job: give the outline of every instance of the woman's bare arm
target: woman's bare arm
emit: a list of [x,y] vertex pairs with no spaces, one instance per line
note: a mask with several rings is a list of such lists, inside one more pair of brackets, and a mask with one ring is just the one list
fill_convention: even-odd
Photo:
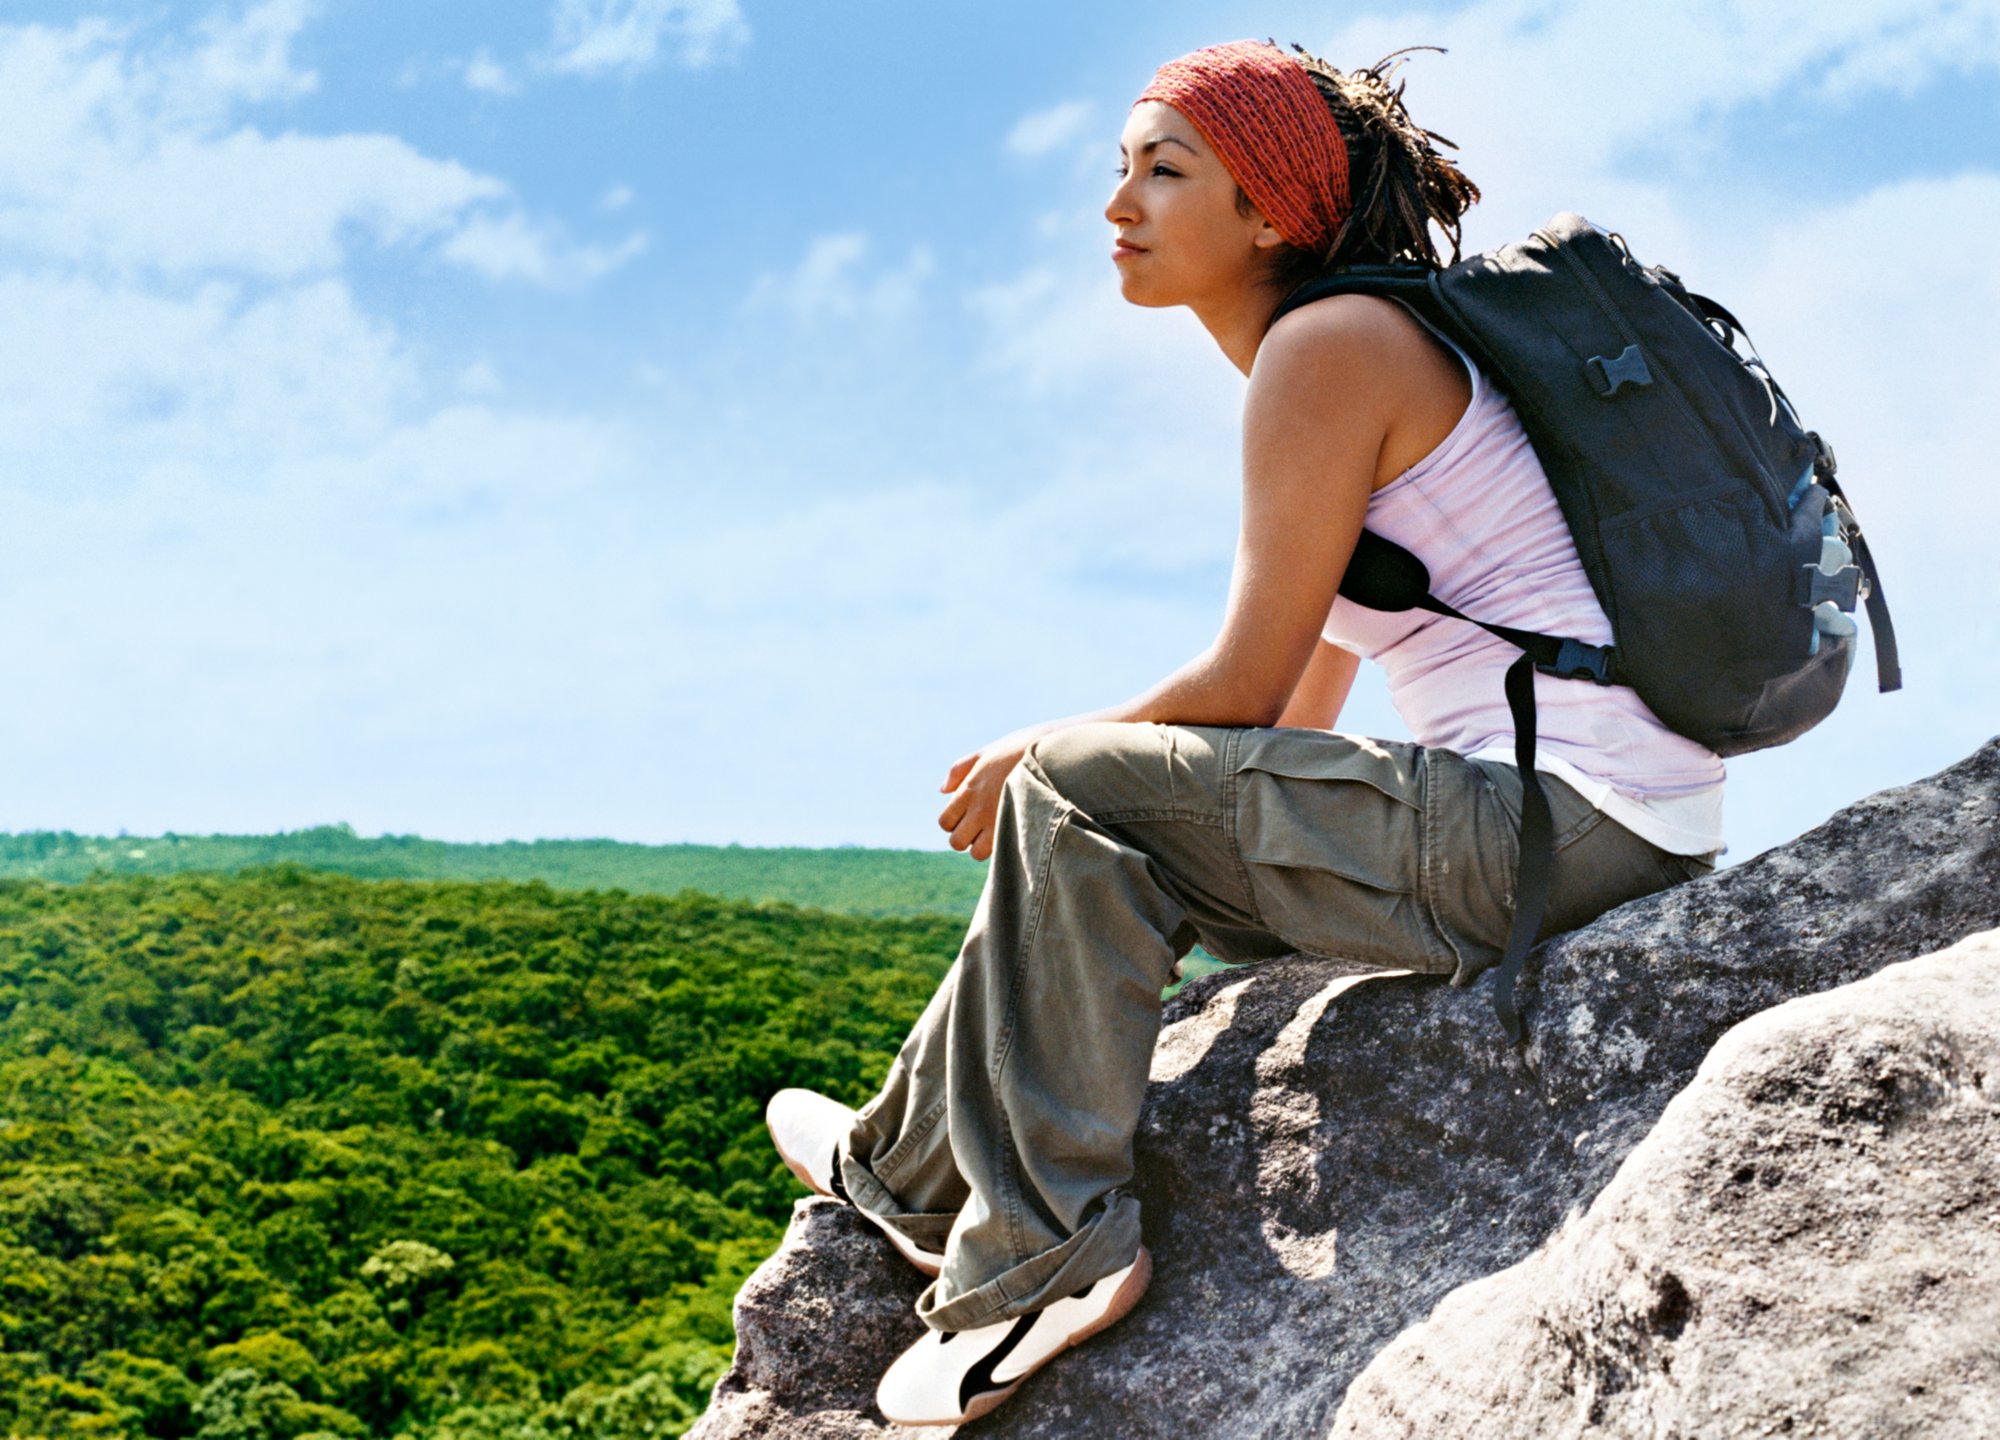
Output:
[[1359,655],[1321,639],[1277,725],[1285,727],[1333,729],[1358,672]]
[[1014,732],[956,761],[940,789],[953,794],[939,818],[954,847],[987,859],[1002,783],[1033,739],[1070,725],[1095,720],[1226,726],[1269,726],[1281,720],[1301,684],[1363,522],[1388,428],[1412,383],[1400,365],[1384,360],[1385,342],[1401,319],[1361,297],[1347,297],[1297,310],[1271,329],[1254,363],[1244,413],[1243,514],[1227,607],[1219,635],[1205,651],[1141,694],[1117,705]]
[[1409,353],[1391,343],[1406,320],[1365,299],[1352,306],[1336,301],[1299,310],[1274,327],[1257,355],[1244,410],[1243,512],[1229,598],[1220,632],[1212,646],[1153,687],[1128,701],[1056,724],[1101,720],[1220,725],[1277,724],[1319,646],[1319,636],[1363,523],[1387,429],[1413,383],[1391,357]]

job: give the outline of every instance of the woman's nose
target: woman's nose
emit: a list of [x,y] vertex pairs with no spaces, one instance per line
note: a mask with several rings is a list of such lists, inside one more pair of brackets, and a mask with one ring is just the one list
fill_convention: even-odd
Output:
[[1111,194],[1104,210],[1106,219],[1113,224],[1125,224],[1136,220],[1136,207],[1132,204],[1130,176],[1122,177]]

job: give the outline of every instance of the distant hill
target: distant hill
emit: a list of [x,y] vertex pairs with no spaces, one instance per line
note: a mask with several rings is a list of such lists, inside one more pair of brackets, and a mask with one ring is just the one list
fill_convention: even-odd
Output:
[[99,873],[117,875],[223,872],[284,864],[372,879],[542,881],[560,890],[617,889],[634,894],[675,894],[688,889],[737,900],[774,901],[865,916],[891,917],[936,914],[970,917],[985,877],[985,867],[954,851],[637,844],[607,840],[543,840],[486,844],[445,842],[413,836],[361,837],[346,825],[329,825],[269,835],[102,837],[47,831],[0,835],[0,877],[75,882]]

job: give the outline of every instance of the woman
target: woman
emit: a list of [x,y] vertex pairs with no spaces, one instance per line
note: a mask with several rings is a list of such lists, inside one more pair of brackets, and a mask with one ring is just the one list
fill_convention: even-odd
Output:
[[[1231,591],[1219,638],[1201,655],[1124,705],[1011,733],[952,765],[940,825],[992,869],[962,952],[899,1054],[882,1092],[858,1113],[804,1090],[775,1096],[767,1115],[780,1154],[808,1186],[852,1202],[934,1281],[916,1304],[930,1331],[884,1374],[877,1401],[896,1423],[950,1424],[994,1408],[1038,1365],[1129,1311],[1151,1274],[1132,1195],[1132,1142],[1159,1022],[1161,988],[1196,941],[1229,962],[1300,952],[1470,979],[1500,957],[1510,921],[1521,795],[1501,674],[1518,653],[1476,627],[1428,615],[1364,612],[1336,594],[1363,523],[1426,560],[1438,598],[1483,619],[1604,644],[1612,638],[1547,483],[1508,403],[1470,361],[1392,300],[1342,295],[1270,317],[1296,283],[1329,263],[1436,258],[1429,225],[1452,238],[1477,190],[1406,116],[1386,63],[1351,75],[1255,41],[1203,49],[1162,68],[1129,115],[1108,217],[1123,296],[1139,306],[1187,305],[1246,376],[1242,523]],[[1721,761],[1663,727],[1631,690],[1539,679],[1540,755],[1557,838],[1546,934],[1708,869],[1720,847]],[[1330,733],[1362,657],[1379,660],[1415,743],[1379,742]]]

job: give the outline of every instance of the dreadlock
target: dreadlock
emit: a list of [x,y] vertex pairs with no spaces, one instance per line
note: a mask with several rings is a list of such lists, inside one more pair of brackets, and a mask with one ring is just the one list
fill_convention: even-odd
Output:
[[[1452,263],[1460,257],[1462,214],[1481,197],[1478,186],[1435,146],[1456,150],[1453,142],[1416,124],[1403,106],[1403,82],[1391,82],[1410,51],[1437,47],[1406,47],[1362,69],[1344,73],[1294,43],[1293,48],[1333,115],[1348,150],[1351,208],[1324,255],[1289,245],[1281,246],[1272,266],[1271,280],[1287,291],[1325,269],[1347,264],[1413,261],[1438,269],[1442,264],[1429,229],[1434,224],[1450,243]],[[1238,208],[1247,211],[1251,203],[1239,187]]]

